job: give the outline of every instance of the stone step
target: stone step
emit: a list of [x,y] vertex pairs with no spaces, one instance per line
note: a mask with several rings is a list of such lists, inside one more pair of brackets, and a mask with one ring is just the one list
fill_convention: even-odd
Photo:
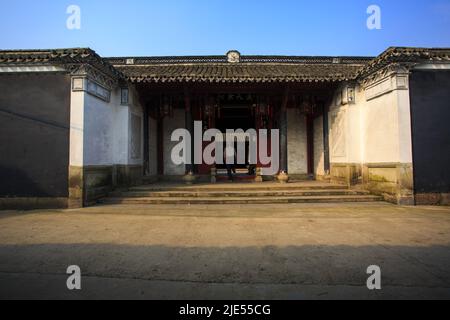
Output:
[[272,197],[287,197],[320,196],[344,196],[369,195],[369,192],[346,189],[319,189],[315,190],[275,190],[269,191],[263,190],[247,191],[249,190],[241,191],[213,191],[209,190],[201,191],[146,191],[112,192],[108,196],[115,198],[143,198],[147,197],[156,198],[230,198]]
[[157,185],[149,185],[129,188],[129,192],[167,192],[171,191],[190,192],[203,192],[214,191],[221,192],[235,191],[239,192],[241,191],[245,192],[252,191],[292,191],[315,190],[349,190],[346,186],[327,184],[281,184],[275,183],[271,184],[261,183],[240,183],[236,184],[230,183],[220,183],[222,184],[198,185],[194,185],[190,186],[186,185],[165,186]]
[[185,198],[181,197],[177,198],[173,197],[146,197],[138,198],[130,197],[114,198],[112,197],[103,199],[100,203],[107,204],[147,204],[151,205],[162,204],[184,204],[188,205],[201,204],[205,205],[224,204],[272,204],[295,203],[331,203],[354,202],[370,202],[381,201],[382,197],[367,195],[348,195],[346,196],[314,196],[292,197],[244,197],[198,198]]

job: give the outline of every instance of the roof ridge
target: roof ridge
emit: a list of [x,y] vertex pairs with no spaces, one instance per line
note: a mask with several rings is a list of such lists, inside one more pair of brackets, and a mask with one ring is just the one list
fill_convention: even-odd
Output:
[[[374,58],[374,56],[349,56],[335,55],[337,56],[329,55],[273,55],[241,55],[241,57],[259,57],[266,58],[264,57],[285,58],[287,57],[292,58],[358,58],[367,59]],[[222,58],[227,56],[225,55],[183,55],[177,56],[169,55],[167,56],[117,56],[103,57],[106,59],[115,59],[134,58],[138,59],[157,58],[203,58],[218,57]]]
[[53,52],[58,51],[56,52],[65,51],[70,51],[83,50],[87,51],[89,50],[95,52],[94,50],[88,47],[75,47],[71,48],[63,48],[43,49],[0,49],[0,53],[36,53],[49,52]]

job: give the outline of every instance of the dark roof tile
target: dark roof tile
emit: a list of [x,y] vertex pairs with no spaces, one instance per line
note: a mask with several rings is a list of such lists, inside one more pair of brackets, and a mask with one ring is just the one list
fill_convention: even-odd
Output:
[[127,79],[133,82],[239,82],[292,82],[317,81],[337,81],[353,79],[357,72],[365,65],[349,64],[273,64],[250,63],[241,63],[237,64],[207,64],[173,65],[116,65],[115,67],[123,73]]

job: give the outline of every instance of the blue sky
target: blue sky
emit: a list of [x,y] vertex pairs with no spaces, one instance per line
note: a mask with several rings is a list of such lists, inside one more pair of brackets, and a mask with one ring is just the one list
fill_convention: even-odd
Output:
[[[0,31],[0,49],[90,47],[103,56],[189,55],[222,54],[233,48],[244,54],[315,55],[377,55],[391,46],[450,47],[450,0],[316,0],[310,1],[296,0],[122,0],[0,0],[1,8]],[[367,9],[372,3],[381,7],[382,30],[370,30],[366,27]],[[73,4],[81,7],[81,30],[70,30],[66,29],[67,7]]]

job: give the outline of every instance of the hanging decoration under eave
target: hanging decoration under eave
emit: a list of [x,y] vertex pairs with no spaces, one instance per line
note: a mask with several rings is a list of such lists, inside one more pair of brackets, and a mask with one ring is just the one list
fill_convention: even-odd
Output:
[[169,95],[162,95],[160,99],[159,112],[159,113],[161,116],[162,117],[168,117],[173,118],[173,97]]
[[256,114],[257,120],[260,125],[260,128],[264,128],[264,129],[268,128],[269,123],[269,119],[273,117],[273,109],[268,98],[269,97],[259,97],[256,106]]
[[317,98],[313,96],[308,95],[304,95],[304,96],[296,98],[298,102],[296,105],[297,105],[297,112],[301,114],[308,115],[314,115],[317,111]]
[[204,120],[206,120],[207,125],[208,129],[212,127],[213,120],[215,117],[215,112],[217,108],[217,104],[213,97],[209,97],[207,98],[206,98],[204,103],[203,105],[202,116]]

